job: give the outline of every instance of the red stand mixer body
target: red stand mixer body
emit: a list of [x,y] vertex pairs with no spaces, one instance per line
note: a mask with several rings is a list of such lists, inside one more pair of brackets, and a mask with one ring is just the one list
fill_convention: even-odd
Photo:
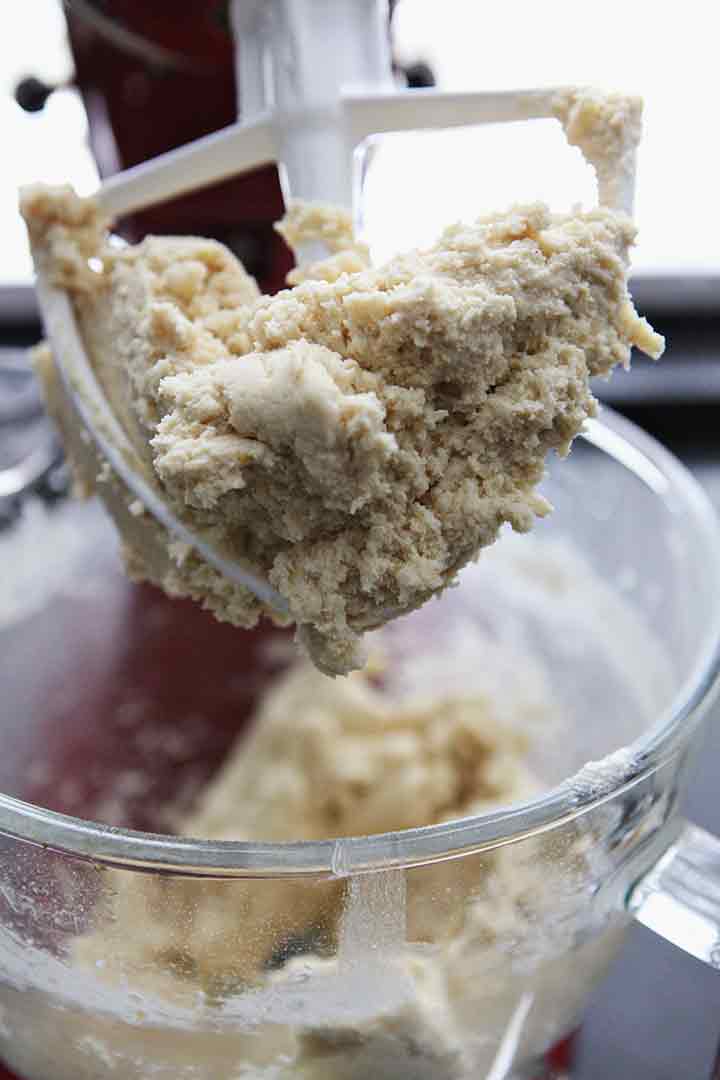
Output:
[[[89,18],[85,9],[91,5],[67,4],[67,19],[77,84],[87,111],[92,151],[102,177],[129,167],[233,123],[237,117],[233,47],[226,0],[179,5],[169,0],[148,4],[138,0],[111,0],[91,7],[97,18]],[[272,166],[156,206],[119,224],[126,237],[135,240],[147,234],[192,233],[217,238],[235,251],[266,292],[280,289],[293,260],[272,226],[283,214],[283,203],[276,168]]]

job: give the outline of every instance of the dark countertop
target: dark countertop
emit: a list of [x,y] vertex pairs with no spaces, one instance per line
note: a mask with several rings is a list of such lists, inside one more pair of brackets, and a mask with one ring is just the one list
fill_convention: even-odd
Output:
[[[578,1080],[709,1080],[720,1035],[720,975],[639,925],[632,928],[627,942],[604,984],[597,991],[579,1040]],[[659,438],[689,466],[720,510],[720,411],[716,405],[709,425],[697,424],[698,410],[675,406],[671,408],[625,408],[624,412]],[[706,721],[704,752],[699,755],[686,807],[687,816],[705,828],[720,835],[720,702],[716,702]]]

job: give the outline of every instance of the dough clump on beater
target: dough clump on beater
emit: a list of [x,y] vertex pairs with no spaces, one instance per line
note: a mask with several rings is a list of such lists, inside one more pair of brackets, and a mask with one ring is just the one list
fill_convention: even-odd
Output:
[[[67,189],[27,189],[22,206],[36,254],[73,297],[86,345],[107,397],[174,511],[269,583],[285,598],[300,641],[316,665],[327,674],[345,673],[363,662],[359,644],[364,631],[418,606],[452,583],[461,567],[494,541],[503,523],[524,532],[550,508],[537,490],[550,449],[564,455],[596,406],[588,380],[629,362],[632,345],[657,358],[665,342],[636,312],[627,289],[628,254],[636,233],[629,217],[606,208],[557,215],[536,203],[447,228],[434,247],[397,256],[381,267],[370,267],[365,248],[354,241],[347,213],[330,207],[294,205],[280,227],[291,244],[321,239],[330,257],[293,273],[294,287],[263,297],[234,255],[213,240],[151,236],[136,246],[120,246],[96,225],[91,206]],[[199,600],[219,617],[244,627],[254,625],[264,608],[252,594],[224,578],[186,546],[164,537],[168,558],[160,570],[129,533],[124,538],[132,574]],[[583,145],[592,136],[594,111],[568,99],[558,103],[558,113]]]

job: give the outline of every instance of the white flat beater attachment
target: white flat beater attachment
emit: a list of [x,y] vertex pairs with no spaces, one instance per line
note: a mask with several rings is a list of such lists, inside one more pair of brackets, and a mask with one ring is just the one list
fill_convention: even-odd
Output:
[[[383,0],[233,0],[231,9],[236,48],[240,119],[232,126],[107,179],[96,194],[103,213],[116,218],[273,162],[277,163],[286,202],[293,198],[353,207],[363,142],[375,134],[553,117],[558,89],[458,93],[397,89],[392,74],[386,4]],[[79,332],[68,293],[53,286],[39,267],[38,294],[46,330],[65,390],[99,452],[137,500],[172,534],[198,551],[211,565],[229,579],[250,589],[263,603],[284,613],[286,604],[272,588],[189,529],[166,505],[160,488],[146,480],[135,450],[112,412],[96,380]],[[621,209],[631,212],[634,186],[634,162],[630,160],[620,196]],[[314,258],[318,251],[300,253]]]

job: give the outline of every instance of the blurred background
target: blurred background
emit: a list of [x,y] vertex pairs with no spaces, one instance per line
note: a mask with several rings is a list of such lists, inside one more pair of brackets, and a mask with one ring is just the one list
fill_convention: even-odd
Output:
[[[660,366],[638,359],[631,375],[619,373],[597,393],[665,442],[690,466],[720,506],[720,226],[716,137],[720,87],[716,54],[718,15],[708,0],[686,0],[681,6],[604,1],[602,5],[524,0],[493,6],[473,0],[398,0],[392,6],[392,40],[398,80],[410,86],[438,85],[446,89],[504,89],[581,83],[639,93],[645,98],[645,136],[640,155],[636,204],[639,238],[631,284],[639,306],[668,338],[668,351]],[[23,461],[47,432],[24,350],[40,337],[27,242],[17,210],[17,188],[29,181],[70,182],[81,194],[92,191],[99,178],[232,122],[235,114],[233,63],[226,0],[197,0],[187,6],[164,0],[27,0],[3,6],[0,18],[0,126],[4,145],[0,190],[0,523],[14,521],[22,503],[1,472]],[[594,181],[578,151],[567,146],[556,123],[543,121],[525,125],[384,138],[374,147],[363,206],[367,238],[376,257],[432,240],[442,225],[520,200],[544,199],[557,208],[594,202]],[[579,1080],[674,1080],[708,1075],[720,1024],[720,981],[716,975],[638,928],[597,1000],[580,1038]],[[279,288],[291,261],[271,226],[283,210],[275,169],[267,170],[158,207],[122,224],[129,239],[153,232],[194,232],[218,237],[232,247],[267,289]],[[715,762],[720,761],[720,723],[711,727],[689,810],[702,825],[720,832]],[[50,498],[62,493],[65,479],[57,455],[32,485]]]

